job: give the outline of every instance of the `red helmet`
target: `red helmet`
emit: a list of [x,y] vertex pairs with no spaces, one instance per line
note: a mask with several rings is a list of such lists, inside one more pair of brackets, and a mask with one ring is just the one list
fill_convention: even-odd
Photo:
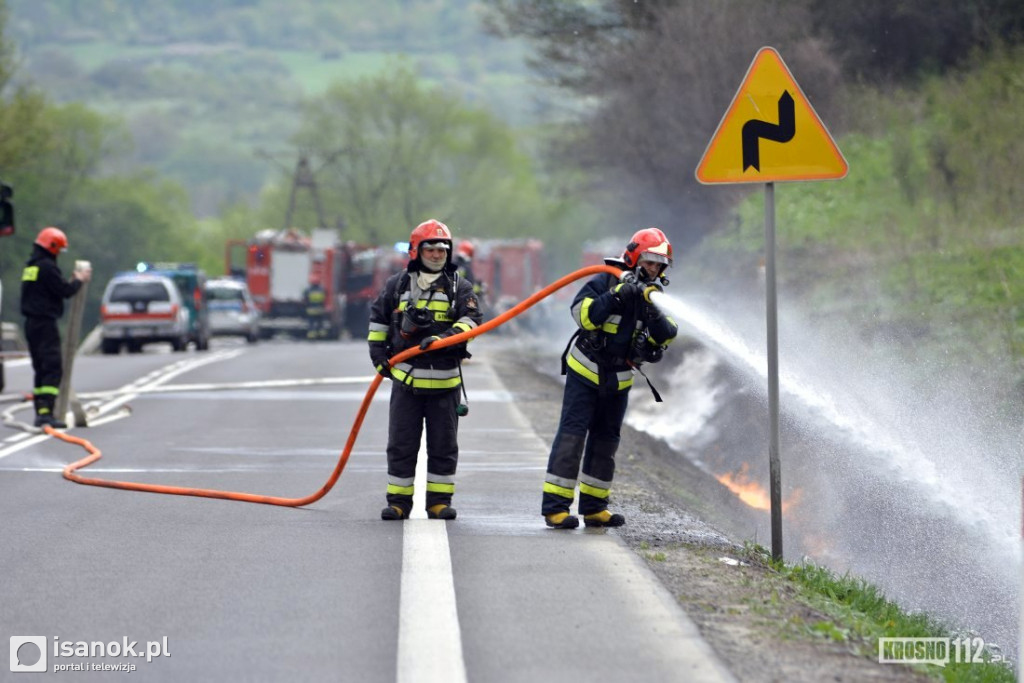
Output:
[[34,243],[42,247],[55,256],[68,247],[68,239],[63,231],[55,227],[46,227],[40,231],[36,238]]
[[457,248],[456,253],[467,259],[472,259],[475,252],[475,248],[471,241],[464,240],[460,242]]
[[664,264],[662,270],[672,264],[672,247],[667,237],[660,229],[652,227],[640,230],[633,235],[622,257],[629,268],[635,268],[641,259],[653,261]]
[[434,219],[430,219],[420,224],[412,231],[409,242],[409,255],[410,261],[414,261],[418,259],[419,255],[419,246],[423,243],[443,242],[446,246],[449,252],[448,259],[450,262],[452,242],[452,236],[448,227],[443,223]]

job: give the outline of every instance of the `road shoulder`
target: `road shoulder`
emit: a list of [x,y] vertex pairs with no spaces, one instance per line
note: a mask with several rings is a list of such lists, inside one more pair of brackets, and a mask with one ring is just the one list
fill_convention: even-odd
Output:
[[[624,425],[618,453],[613,505],[630,521],[616,532],[649,567],[697,626],[702,636],[739,681],[924,681],[932,679],[907,667],[879,664],[871,655],[870,642],[833,625],[829,617],[805,602],[787,580],[764,564],[751,559],[743,541],[755,540],[759,512],[746,507],[713,477],[674,452],[661,441]],[[482,354],[495,370],[542,441],[550,444],[557,426],[562,390],[561,380],[539,371],[529,359],[508,350]]]

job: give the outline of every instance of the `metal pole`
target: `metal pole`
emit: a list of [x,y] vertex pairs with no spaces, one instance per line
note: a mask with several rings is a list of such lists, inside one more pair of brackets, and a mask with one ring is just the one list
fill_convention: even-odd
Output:
[[[1016,666],[1018,677],[1018,683],[1024,683],[1024,552],[1022,552],[1021,581],[1021,585],[1019,593],[1020,603],[1020,612],[1019,639]],[[1021,502],[1022,506],[1021,515],[1021,531],[1022,551],[1024,551],[1024,477],[1022,477],[1021,484]]]
[[774,183],[766,183],[765,188],[766,285],[767,354],[769,420],[770,431],[769,460],[772,554],[774,560],[779,561],[783,558],[782,516],[781,503],[781,473],[779,451],[779,415],[778,336],[775,258],[775,228]]
[[[62,352],[63,356],[63,371],[53,417],[63,422],[68,409],[69,401],[72,401],[75,418],[74,426],[85,426],[84,412],[77,400],[72,396],[71,381],[74,360],[79,340],[88,286],[88,282],[83,282],[81,287],[71,300],[71,308]],[[92,268],[88,261],[75,261],[75,271],[88,270]]]

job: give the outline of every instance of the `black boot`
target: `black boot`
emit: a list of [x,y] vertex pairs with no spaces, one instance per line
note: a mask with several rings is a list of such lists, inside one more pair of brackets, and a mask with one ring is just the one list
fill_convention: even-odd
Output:
[[34,396],[34,403],[36,414],[34,426],[39,427],[49,426],[55,429],[67,429],[67,424],[59,420],[54,416],[53,412],[56,400],[55,396],[46,395],[41,396]]

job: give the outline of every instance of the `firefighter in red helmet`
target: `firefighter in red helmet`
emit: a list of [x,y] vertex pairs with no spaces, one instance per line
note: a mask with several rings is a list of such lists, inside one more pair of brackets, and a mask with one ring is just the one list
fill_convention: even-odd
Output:
[[542,498],[542,513],[549,528],[576,529],[580,520],[569,512],[579,485],[578,511],[587,527],[616,527],[625,524],[624,516],[607,510],[615,466],[615,455],[633,381],[633,371],[643,363],[660,361],[664,348],[676,337],[677,325],[654,305],[651,295],[668,283],[663,273],[672,263],[672,245],[660,229],[648,228],[634,233],[620,260],[607,261],[624,269],[619,278],[605,272],[589,280],[576,296],[570,310],[579,329],[571,338],[563,358],[562,374],[567,375],[559,425],[549,457]]
[[461,360],[467,356],[465,344],[426,352],[394,366],[388,363],[393,355],[415,346],[426,350],[436,341],[474,328],[481,323],[481,313],[470,283],[458,276],[452,261],[452,235],[447,226],[436,220],[428,220],[416,227],[410,235],[408,264],[405,270],[390,277],[371,308],[368,336],[370,358],[378,372],[392,381],[387,452],[388,471],[387,504],[380,514],[383,520],[404,520],[410,516],[418,451],[424,424],[427,432],[427,466],[426,505],[428,518],[448,520],[456,518],[456,510],[451,506],[458,456],[457,429],[460,412]]
[[24,328],[34,371],[34,387],[35,427],[48,425],[55,428],[66,428],[66,424],[53,413],[63,373],[61,342],[57,322],[64,310],[63,300],[72,296],[90,279],[91,270],[75,270],[70,281],[64,280],[57,262],[57,255],[68,247],[68,240],[64,232],[56,227],[46,227],[40,231],[34,242],[32,253],[23,271],[21,291],[21,311],[25,318]]
[[477,281],[472,269],[472,262],[475,251],[474,245],[469,240],[462,240],[458,245],[453,261],[459,274],[462,278],[467,280],[473,285],[475,290]]

